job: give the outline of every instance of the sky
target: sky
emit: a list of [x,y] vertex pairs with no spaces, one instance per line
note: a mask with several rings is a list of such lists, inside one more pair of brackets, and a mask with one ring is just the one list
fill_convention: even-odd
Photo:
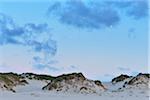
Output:
[[135,75],[141,72],[145,73],[149,72],[148,67],[148,24],[149,18],[148,14],[149,10],[148,1],[146,0],[31,0],[0,0],[0,72],[15,72],[19,73],[26,72],[32,72],[42,74],[59,75],[64,73],[81,72],[87,77],[91,79],[98,79],[103,81],[107,81],[118,75],[122,74]]

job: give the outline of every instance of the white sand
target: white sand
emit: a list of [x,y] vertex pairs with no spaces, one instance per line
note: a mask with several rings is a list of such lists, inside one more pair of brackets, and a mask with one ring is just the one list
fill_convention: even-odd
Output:
[[116,86],[114,86],[110,83],[104,84],[110,89],[106,91],[101,93],[102,94],[78,94],[64,93],[60,93],[45,91],[41,90],[41,87],[44,86],[45,86],[46,82],[42,81],[29,81],[29,85],[23,86],[19,86],[15,88],[16,92],[17,93],[14,93],[6,91],[0,91],[0,100],[148,100],[150,99],[149,96],[148,92],[149,90],[145,88],[138,88],[126,89],[118,91],[114,90],[118,87]]

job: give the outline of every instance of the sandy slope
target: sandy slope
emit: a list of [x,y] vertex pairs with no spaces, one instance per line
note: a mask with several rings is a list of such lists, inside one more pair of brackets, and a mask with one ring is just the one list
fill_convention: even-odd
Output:
[[[83,94],[68,92],[59,92],[46,90],[42,90],[42,86],[43,87],[49,83],[48,81],[44,80],[43,81],[39,80],[34,80],[36,79],[31,80],[27,79],[27,80],[29,84],[24,85],[26,86],[21,85],[17,85],[14,89],[15,89],[16,93],[14,93],[11,91],[2,91],[4,90],[0,89],[0,100],[149,100],[150,98],[150,88],[148,85],[150,84],[149,82],[149,78],[146,77],[141,74],[140,74],[136,76],[138,77],[133,78],[133,80],[131,81],[132,85],[130,84],[129,86],[127,83],[125,87],[123,87],[123,86],[126,81],[130,81],[131,79],[127,79],[123,81],[113,84],[110,82],[106,83],[102,83],[107,89],[107,90],[90,94]],[[140,84],[137,84],[138,83]]]
[[40,88],[46,85],[47,85],[48,82],[47,81],[33,80],[25,79],[27,80],[29,84],[25,86],[21,86],[21,85],[14,88],[15,89],[17,93],[22,93],[35,92],[40,91],[41,93],[42,89]]
[[7,92],[0,93],[0,100],[147,100],[149,99],[148,94],[143,91],[138,91],[135,93],[136,92],[126,91],[124,92],[105,92],[104,94],[98,95],[83,95],[79,94],[81,95],[74,94],[70,95],[72,94],[61,94],[45,92],[35,92],[21,93],[17,93],[15,94],[10,92],[8,93],[9,92],[5,93]]
[[29,85],[24,86],[20,86],[16,88],[16,93],[14,93],[6,91],[0,91],[0,100],[149,100],[148,88],[137,88],[127,89],[116,91],[115,91],[118,86],[113,85],[110,83],[103,83],[110,89],[100,94],[77,94],[59,93],[46,91],[42,91],[40,87],[45,86],[43,85],[48,84],[44,81],[40,81],[40,82],[35,80],[31,80],[30,82],[29,80]]

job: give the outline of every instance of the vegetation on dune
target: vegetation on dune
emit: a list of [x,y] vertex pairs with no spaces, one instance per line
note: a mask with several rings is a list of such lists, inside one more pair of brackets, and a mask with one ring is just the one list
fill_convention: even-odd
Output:
[[26,78],[30,79],[43,80],[51,80],[55,79],[55,77],[48,75],[40,74],[28,73],[24,73],[22,74],[21,75],[21,76],[25,75]]
[[67,80],[74,79],[76,77],[82,80],[85,80],[86,79],[82,73],[72,73],[70,74],[64,74],[57,77],[54,78],[56,79],[52,80],[56,82],[58,81]]
[[125,75],[121,74],[120,76],[113,78],[111,82],[114,83],[120,82],[123,81],[128,78],[131,78],[132,76]]
[[[68,91],[72,90],[69,88],[72,87],[73,91],[87,92],[95,91],[96,91],[96,87],[97,88],[101,90],[107,90],[104,85],[103,85],[101,81],[97,80],[90,80],[85,77],[82,73],[78,73],[64,74],[54,77],[55,76],[41,74],[27,73],[18,74],[10,72],[11,73],[0,73],[0,89],[7,90],[14,92],[16,91],[13,88],[19,85],[24,85],[28,84],[29,79],[32,80],[39,80],[45,82],[49,82],[49,83],[41,89],[45,90],[49,90],[64,91]],[[112,83],[115,84],[116,84],[119,82],[124,82],[123,88],[124,88],[129,85],[134,85],[143,84],[145,85],[149,84],[150,74],[142,73],[140,73],[136,76],[135,77],[121,74],[121,75],[112,79]],[[95,92],[91,92],[93,93]]]
[[0,73],[0,80],[4,82],[9,86],[11,85],[15,85],[21,83],[21,82],[25,82],[26,81],[22,79],[24,78],[19,75],[15,73]]
[[15,73],[0,73],[0,82],[1,88],[12,91],[13,92],[15,92],[15,90],[13,90],[13,86],[14,87],[17,85],[24,85],[29,83],[25,80],[24,79],[24,78],[19,75]]
[[[57,82],[58,83],[64,81],[68,81],[74,79],[75,78],[79,78],[76,80],[80,81],[81,80],[85,80],[86,79],[82,73],[73,73],[69,74],[65,74],[55,77],[54,76],[50,83],[46,85],[46,86],[42,88],[43,90],[48,87],[50,88],[47,90],[53,90],[53,89],[62,88],[62,86],[58,86]],[[60,89],[60,90],[61,90],[62,89]]]
[[[150,74],[144,73],[146,74],[141,73],[140,72],[137,76],[132,78],[128,83],[128,85],[141,84],[145,83],[143,84],[149,84],[150,78]],[[148,81],[147,82],[147,80],[148,80]]]
[[103,91],[106,90],[106,89],[101,82],[102,81],[96,80],[97,81],[87,79],[82,73],[72,73],[70,74],[65,74],[55,77],[55,79],[50,82],[45,86],[41,89],[46,90],[54,91],[67,92],[83,93],[95,93],[99,91]]

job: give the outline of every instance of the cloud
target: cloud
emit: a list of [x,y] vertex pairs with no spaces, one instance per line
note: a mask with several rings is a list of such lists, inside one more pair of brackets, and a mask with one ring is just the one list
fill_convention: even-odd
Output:
[[135,2],[133,5],[133,2],[131,7],[130,5],[130,10],[127,11],[127,13],[128,15],[134,17],[132,18],[138,19],[142,18],[146,16],[148,16],[148,2],[146,0],[144,1]]
[[117,68],[121,71],[130,71],[130,68],[120,67]]
[[4,14],[0,13],[0,46],[9,44],[16,45],[20,45],[28,48],[32,50],[31,51],[38,53],[40,54],[38,55],[44,55],[42,56],[37,56],[40,58],[33,58],[33,60],[37,61],[35,62],[37,66],[39,61],[43,63],[43,66],[47,66],[47,64],[51,64],[48,62],[52,61],[49,59],[56,54],[57,48],[56,41],[52,39],[50,32],[49,34],[49,29],[47,24],[46,23],[42,24],[40,24],[28,23],[22,26],[18,26],[13,20],[12,18]]
[[[33,67],[37,68],[39,70],[47,68],[51,70],[56,71],[60,70],[60,68],[53,67],[51,66],[58,63],[58,61],[56,60],[51,60],[53,59],[49,60],[50,58],[45,59],[45,57],[43,58],[39,56],[34,56],[33,59],[34,60]],[[48,60],[47,61],[47,59],[48,59]]]
[[71,65],[70,68],[73,69],[78,69],[78,67],[74,65]]
[[130,28],[128,31],[128,38],[133,39],[135,39],[137,37],[135,31],[136,31],[135,28]]
[[119,21],[120,20],[118,15],[117,11],[116,11],[110,7],[103,5],[99,5],[93,4],[93,6],[87,4],[81,0],[68,0],[65,2],[56,2],[49,7],[48,11],[48,15],[55,15],[58,19],[61,22],[66,24],[71,25],[82,28],[94,28],[108,27],[116,25]]
[[133,18],[137,20],[142,18],[148,16],[148,0],[130,0],[126,1],[117,1],[119,2],[113,1],[107,1],[107,3],[114,7],[118,7],[116,8],[123,10],[121,11],[125,11],[126,15]]
[[105,77],[115,77],[113,75],[109,74],[104,74]]
[[49,65],[40,64],[36,64],[35,67],[36,69],[41,70],[48,69],[46,70],[55,71],[60,71],[60,68],[56,68],[54,65],[53,67]]
[[21,36],[24,32],[24,30],[20,27],[16,27],[16,26],[13,21],[10,17],[5,15],[1,13],[0,14],[0,43],[1,45],[9,43],[16,44],[21,44],[20,41],[19,41],[16,39],[14,39],[18,37],[16,36]]
[[40,33],[47,30],[48,24],[44,23],[45,24],[39,24],[37,25],[32,23],[29,23],[25,24],[25,27],[28,28],[28,32],[30,29],[31,33],[33,31]]
[[127,31],[131,33],[134,32],[135,32],[136,29],[135,28],[131,28]]
[[143,1],[136,0],[128,1],[98,1],[100,2],[96,1],[89,0],[89,2],[85,2],[84,0],[68,0],[61,2],[62,1],[58,1],[51,3],[50,7],[48,8],[47,15],[56,17],[60,22],[65,24],[74,26],[80,28],[88,28],[97,29],[107,27],[111,27],[117,25],[120,21],[123,15],[120,14],[120,12],[125,12],[128,17],[131,17],[135,19],[139,19],[144,17],[148,15],[148,5],[147,1],[143,0]]

